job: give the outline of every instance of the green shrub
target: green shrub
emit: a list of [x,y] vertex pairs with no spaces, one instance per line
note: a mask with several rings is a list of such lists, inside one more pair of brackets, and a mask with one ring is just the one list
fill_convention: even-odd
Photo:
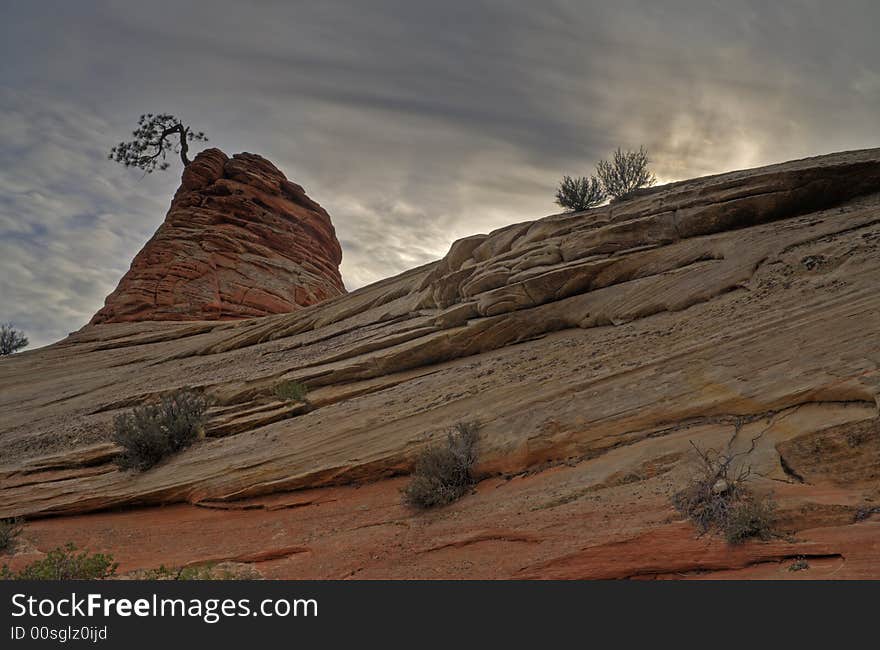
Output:
[[570,211],[581,211],[599,205],[610,196],[617,199],[623,198],[637,189],[653,185],[656,181],[656,176],[648,169],[649,161],[646,150],[642,147],[637,151],[623,151],[618,147],[610,161],[602,160],[597,163],[596,176],[574,178],[570,176],[564,176],[556,192],[556,203]]
[[17,538],[21,532],[23,520],[19,518],[0,520],[0,553],[11,550]]
[[606,193],[598,179],[594,177],[589,178],[583,177],[575,178],[565,175],[556,191],[556,204],[571,211],[582,211],[601,204],[606,198]]
[[476,460],[475,449],[479,424],[473,423],[459,423],[448,433],[445,442],[428,447],[422,451],[416,459],[411,481],[404,491],[404,500],[410,506],[423,509],[445,505],[458,499],[470,490],[475,481],[470,471]]
[[207,401],[203,395],[188,389],[181,389],[161,398],[160,402],[135,408],[130,412],[117,416],[114,423],[113,441],[122,447],[123,451],[117,458],[117,464],[124,469],[147,470],[168,455],[175,453],[193,443],[203,432],[206,419]]
[[112,556],[103,554],[91,554],[84,552],[77,554],[75,545],[70,543],[63,547],[59,547],[49,552],[45,557],[30,564],[17,573],[10,571],[8,566],[4,565],[0,574],[3,579],[32,580],[91,580],[104,579],[115,575],[118,564],[114,563]]
[[182,581],[203,580],[220,581],[261,579],[262,575],[251,566],[245,564],[232,562],[223,562],[219,564],[208,563],[203,565],[174,568],[168,568],[163,565],[156,569],[139,570],[124,577],[137,580],[153,580]]
[[176,579],[185,581],[196,580],[226,581],[235,580],[243,580],[258,579],[262,578],[261,574],[251,566],[238,564],[230,562],[189,567],[181,569]]
[[656,182],[656,178],[648,167],[649,161],[646,150],[642,147],[637,151],[622,151],[619,147],[610,161],[601,160],[597,165],[597,175],[602,186],[607,194],[616,198],[622,198],[639,188],[650,186]]
[[278,384],[275,388],[275,394],[278,399],[285,401],[290,401],[305,402],[307,396],[308,390],[306,385],[295,381],[286,381]]
[[704,451],[692,444],[700,460],[700,470],[684,489],[673,495],[673,505],[696,525],[701,534],[711,531],[722,532],[730,544],[738,544],[750,538],[770,539],[772,533],[775,506],[770,499],[759,499],[753,495],[746,484],[750,474],[750,468],[740,465],[738,469],[734,469],[735,460],[742,454],[731,455],[719,453],[712,450]]
[[125,576],[126,579],[151,581],[162,580],[176,580],[181,570],[169,568],[162,564],[158,568],[150,569],[141,569],[133,571]]

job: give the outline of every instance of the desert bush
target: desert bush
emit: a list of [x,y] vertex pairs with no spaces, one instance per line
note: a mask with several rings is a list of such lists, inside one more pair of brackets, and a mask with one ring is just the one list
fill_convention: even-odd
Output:
[[880,514],[880,506],[864,506],[856,509],[854,516],[854,522],[858,522],[863,521],[869,519],[872,515],[876,514]]
[[621,198],[629,194],[636,189],[653,185],[657,179],[648,167],[649,162],[646,150],[642,147],[637,151],[622,151],[619,147],[610,161],[602,160],[597,165],[597,175],[605,192],[612,197]]
[[223,562],[218,564],[211,563],[196,566],[169,568],[162,565],[155,569],[140,570],[126,575],[125,579],[144,580],[177,581],[207,580],[214,581],[247,580],[262,579],[262,574],[251,566],[246,564],[233,562]]
[[159,402],[138,407],[127,413],[117,416],[114,422],[113,440],[123,448],[123,452],[117,457],[117,464],[124,469],[147,470],[165,457],[187,447],[202,434],[206,419],[207,399],[200,393],[187,389],[180,389],[161,398]]
[[248,565],[230,562],[226,562],[218,564],[209,564],[200,566],[188,567],[183,568],[179,573],[176,579],[183,581],[202,580],[217,581],[248,580],[261,579],[262,575],[255,569]]
[[87,552],[77,553],[75,544],[70,543],[63,547],[59,547],[49,552],[45,557],[30,564],[17,573],[10,571],[8,566],[4,565],[0,574],[3,579],[32,580],[94,580],[107,578],[115,575],[118,564],[113,562],[112,556],[103,554],[91,554]]
[[737,459],[753,450],[755,442],[745,454],[725,454],[710,450],[704,451],[691,442],[699,459],[699,469],[696,475],[685,488],[673,495],[673,505],[696,525],[701,534],[711,531],[717,531],[724,534],[729,543],[735,544],[754,537],[768,539],[772,534],[771,530],[775,507],[769,499],[759,499],[751,493],[746,483],[750,475],[750,468],[741,463],[737,466]]
[[302,402],[306,401],[308,390],[307,386],[302,383],[294,381],[285,381],[275,386],[275,394],[278,399],[285,401],[295,401]]
[[726,540],[731,544],[738,544],[750,538],[756,538],[766,541],[773,537],[772,525],[775,517],[775,504],[769,499],[758,499],[750,495],[735,503],[729,508],[723,530]]
[[479,425],[474,422],[457,424],[448,434],[444,442],[430,446],[423,450],[416,459],[411,481],[404,491],[404,502],[413,507],[423,509],[445,505],[459,499],[475,484],[471,471],[476,459],[475,449]]
[[556,204],[571,211],[582,211],[601,204],[606,198],[606,193],[596,176],[589,178],[584,177],[576,178],[565,175],[556,192]]
[[22,529],[22,519],[18,518],[0,520],[0,553],[10,550],[13,546]]
[[0,325],[0,356],[9,355],[27,346],[29,342],[26,336],[21,332],[15,329],[11,323],[4,323]]

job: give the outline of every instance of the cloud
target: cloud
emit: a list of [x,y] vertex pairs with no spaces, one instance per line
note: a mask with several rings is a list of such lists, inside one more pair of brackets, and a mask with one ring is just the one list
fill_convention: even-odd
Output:
[[168,193],[168,179],[139,183],[111,166],[102,147],[107,127],[101,119],[80,112],[77,107],[44,96],[7,91],[0,94],[0,138],[12,146],[0,148],[0,293],[3,298],[1,318],[26,331],[33,346],[57,340],[86,322],[125,271],[131,259],[161,221],[165,200],[157,197]]
[[0,291],[3,299],[0,320],[13,320],[40,345],[82,326],[99,307],[163,217],[177,182],[176,173],[141,178],[106,161],[108,147],[127,135],[141,111],[168,111],[190,121],[226,152],[255,151],[273,161],[331,213],[344,251],[342,273],[351,289],[441,256],[456,238],[555,212],[553,189],[562,174],[586,173],[615,147],[648,147],[659,178],[673,180],[833,151],[880,145],[876,118],[880,104],[880,47],[874,33],[880,7],[868,1],[835,6],[822,2],[602,2],[499,3],[488,1],[428,3],[394,0],[307,3],[163,2],[120,5],[116,3],[16,3],[5,9],[6,32],[0,50]]

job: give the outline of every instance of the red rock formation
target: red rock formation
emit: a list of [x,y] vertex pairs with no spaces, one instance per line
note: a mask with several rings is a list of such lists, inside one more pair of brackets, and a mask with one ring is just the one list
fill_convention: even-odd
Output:
[[[28,520],[7,561],[15,571],[68,541],[92,552],[111,553],[124,572],[218,562],[243,564],[268,578],[689,578],[880,579],[880,249],[880,149],[842,153],[676,183],[584,212],[558,214],[457,241],[446,257],[300,312],[237,323],[118,323],[84,328],[61,342],[0,360],[0,519],[22,516]],[[734,455],[749,474],[749,490],[776,503],[773,538],[730,545],[716,530],[703,534],[673,506],[673,496],[692,481],[699,463],[693,445]],[[182,386],[203,390],[211,399],[204,439],[142,473],[120,471],[113,462],[120,449],[110,439],[116,414]],[[460,421],[479,421],[475,491],[435,512],[413,511],[400,500],[416,455]],[[288,379],[308,385],[309,404],[280,399],[275,389]],[[199,184],[235,163],[218,158],[217,168],[194,166],[184,179]]]
[[341,249],[328,213],[273,165],[258,155],[242,153],[229,158],[217,148],[202,151],[186,169],[165,221],[141,251],[104,306],[91,320],[91,324],[155,320],[213,320],[243,318],[291,312],[346,292],[337,267],[341,260]]

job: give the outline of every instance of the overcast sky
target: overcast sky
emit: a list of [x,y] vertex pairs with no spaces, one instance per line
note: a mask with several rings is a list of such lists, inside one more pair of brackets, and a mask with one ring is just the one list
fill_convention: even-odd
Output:
[[443,255],[453,239],[555,212],[553,190],[562,174],[590,173],[595,162],[617,147],[648,147],[659,179],[668,181],[839,150],[880,146],[880,3],[873,1],[733,2],[612,1],[602,2],[359,1],[59,2],[0,0],[0,321],[14,321],[38,346],[58,339],[87,323],[164,217],[181,168],[144,178],[106,159],[108,148],[128,135],[141,112],[172,112],[208,136],[224,152],[252,151],[267,157],[330,212],[344,251],[342,274],[350,290]]

